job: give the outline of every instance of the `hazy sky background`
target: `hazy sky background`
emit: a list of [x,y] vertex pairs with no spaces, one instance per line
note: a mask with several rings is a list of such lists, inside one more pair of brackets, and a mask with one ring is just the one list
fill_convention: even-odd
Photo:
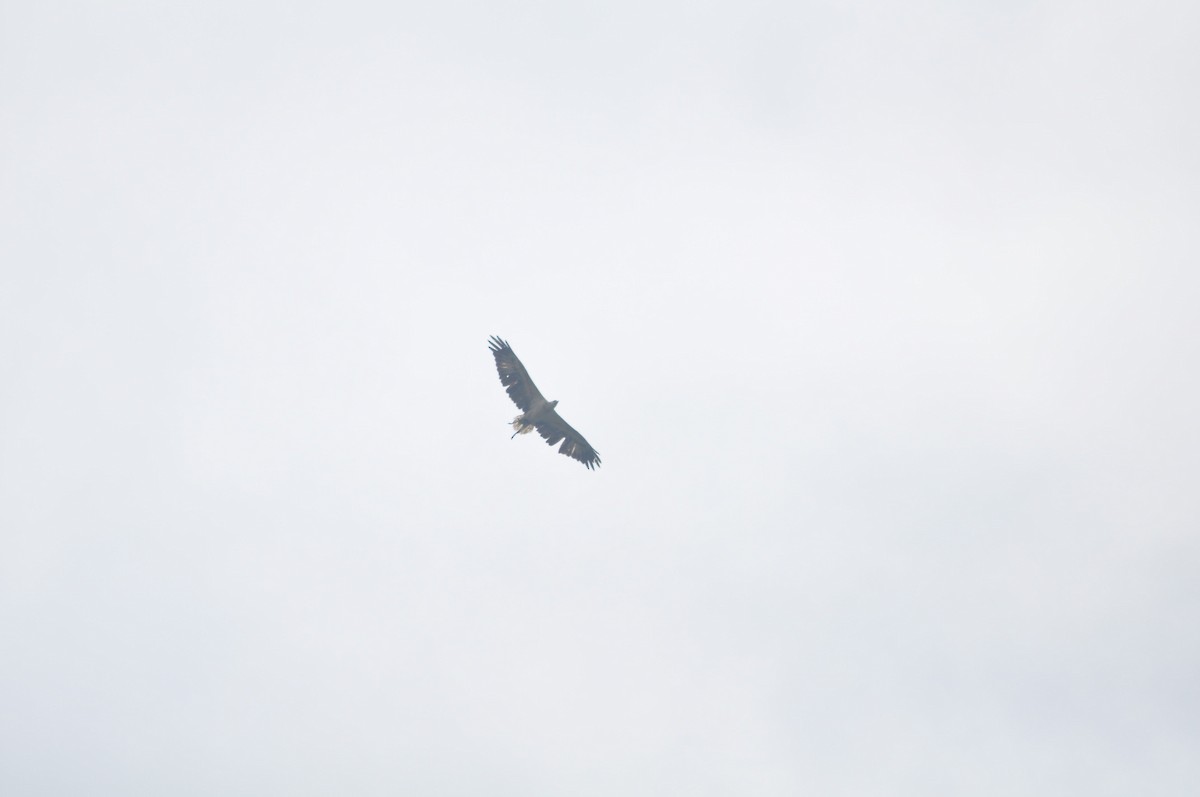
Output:
[[[1194,2],[267,3],[2,3],[0,23],[0,793],[48,795],[1192,795],[1200,778],[1200,102],[1200,9]],[[595,474],[532,438],[508,439],[513,414],[485,344],[490,333],[508,338],[544,392],[603,455]]]

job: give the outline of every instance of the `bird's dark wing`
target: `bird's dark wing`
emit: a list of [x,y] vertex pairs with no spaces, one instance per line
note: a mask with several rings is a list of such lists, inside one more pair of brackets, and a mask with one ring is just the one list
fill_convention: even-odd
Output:
[[494,356],[499,377],[512,401],[524,412],[528,412],[533,406],[545,403],[545,399],[536,387],[525,368],[513,351],[508,343],[493,335],[489,341],[489,347]]
[[582,462],[589,470],[599,466],[601,462],[600,457],[594,448],[587,442],[585,438],[562,419],[552,407],[541,414],[535,424],[537,432],[552,446],[563,440],[558,452]]

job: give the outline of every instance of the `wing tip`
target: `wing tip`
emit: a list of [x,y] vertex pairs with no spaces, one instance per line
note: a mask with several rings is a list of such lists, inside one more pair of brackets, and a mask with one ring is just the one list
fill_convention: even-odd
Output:
[[578,454],[570,453],[566,454],[578,460],[586,467],[590,470],[595,470],[599,468],[601,464],[601,459],[598,453],[593,449]]

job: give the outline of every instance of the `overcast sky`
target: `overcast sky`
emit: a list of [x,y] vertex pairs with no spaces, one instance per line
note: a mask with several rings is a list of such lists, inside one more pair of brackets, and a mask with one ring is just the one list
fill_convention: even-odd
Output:
[[[7,795],[1005,795],[1193,795],[1200,778],[1200,48],[1200,9],[1194,2],[634,2],[238,3],[2,3],[0,17],[0,791]],[[557,408],[603,455],[594,473],[529,436],[510,441],[511,406],[485,344],[491,333],[507,338]]]

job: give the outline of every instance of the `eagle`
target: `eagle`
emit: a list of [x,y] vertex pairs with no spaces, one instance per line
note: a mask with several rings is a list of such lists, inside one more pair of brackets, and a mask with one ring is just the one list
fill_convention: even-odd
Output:
[[525,368],[508,343],[493,335],[489,340],[489,348],[494,357],[500,380],[514,404],[523,412],[512,421],[512,426],[515,430],[512,437],[529,432],[535,428],[551,447],[562,441],[558,452],[582,462],[589,470],[598,467],[601,461],[597,452],[584,437],[562,419],[556,411],[557,400],[547,401],[538,390]]

